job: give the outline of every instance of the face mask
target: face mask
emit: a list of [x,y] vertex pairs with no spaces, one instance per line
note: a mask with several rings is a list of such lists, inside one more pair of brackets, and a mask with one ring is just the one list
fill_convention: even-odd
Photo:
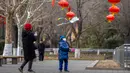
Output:
[[66,38],[63,38],[64,41],[66,41]]

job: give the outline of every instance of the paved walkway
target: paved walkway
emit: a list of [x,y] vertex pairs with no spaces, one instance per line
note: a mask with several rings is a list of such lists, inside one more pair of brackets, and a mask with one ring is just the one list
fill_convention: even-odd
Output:
[[[70,60],[69,63],[69,67],[70,73],[130,73],[130,71],[122,70],[85,70],[85,68],[92,64],[94,61],[84,61],[74,60]],[[43,62],[34,62],[33,68],[36,72],[37,73],[59,73],[58,68],[58,61],[54,60],[46,60]],[[0,73],[20,73],[17,69],[21,64],[16,65],[8,64],[9,65],[4,65],[1,67],[0,68]],[[24,70],[24,73],[27,73],[27,65]]]

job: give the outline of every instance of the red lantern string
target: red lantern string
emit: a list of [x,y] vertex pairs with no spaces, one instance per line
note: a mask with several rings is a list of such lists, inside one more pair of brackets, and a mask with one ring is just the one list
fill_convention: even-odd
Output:
[[109,7],[109,11],[111,14],[107,16],[106,17],[109,22],[113,21],[115,18],[115,16],[114,15],[118,13],[119,13],[120,9],[121,8],[119,8],[115,5],[121,1],[122,0],[108,0],[108,3],[109,1],[112,5],[113,6]]

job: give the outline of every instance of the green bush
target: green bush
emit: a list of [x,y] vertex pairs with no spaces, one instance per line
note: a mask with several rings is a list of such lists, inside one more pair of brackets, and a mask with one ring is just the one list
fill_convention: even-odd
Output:
[[107,39],[105,39],[104,47],[106,48],[113,49],[121,45],[122,43],[123,45],[123,42],[120,36],[119,35],[115,35],[111,37],[110,37]]
[[0,42],[0,55],[2,55],[4,47],[4,42]]

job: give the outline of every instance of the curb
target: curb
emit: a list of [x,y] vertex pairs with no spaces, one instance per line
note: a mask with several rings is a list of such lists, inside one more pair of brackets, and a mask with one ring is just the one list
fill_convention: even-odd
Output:
[[97,60],[95,61],[86,67],[90,68],[93,68],[99,61],[100,60]]
[[85,70],[126,70],[122,68],[98,68],[90,67],[86,67]]
[[95,65],[86,67],[85,70],[127,70],[123,68],[97,68],[95,67],[99,61],[100,60],[96,60],[95,63]]

